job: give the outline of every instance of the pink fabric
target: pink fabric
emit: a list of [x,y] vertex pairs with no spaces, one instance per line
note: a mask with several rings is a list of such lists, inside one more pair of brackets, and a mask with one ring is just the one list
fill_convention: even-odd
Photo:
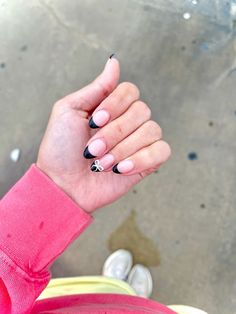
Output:
[[114,294],[82,294],[80,295],[74,295],[62,297],[57,297],[45,300],[38,301],[33,309],[32,314],[44,313],[45,309],[47,309],[47,314],[56,314],[79,313],[112,314],[124,313],[141,314],[174,314],[174,312],[163,305],[149,299],[134,296]]
[[[114,295],[84,295],[55,298],[34,302],[47,285],[51,277],[49,267],[53,262],[68,246],[92,221],[92,217],[80,208],[61,190],[56,186],[57,185],[33,164],[26,173],[5,196],[0,203],[0,314],[54,313],[151,313],[170,314],[174,312],[153,301],[141,299],[137,297]],[[136,311],[139,306],[141,311]]]

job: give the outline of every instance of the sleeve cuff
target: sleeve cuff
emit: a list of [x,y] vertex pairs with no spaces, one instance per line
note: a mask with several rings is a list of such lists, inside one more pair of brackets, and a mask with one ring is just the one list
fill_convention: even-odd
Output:
[[41,272],[59,256],[66,248],[91,222],[93,218],[82,209],[34,164],[33,164],[25,174],[11,189],[0,202],[0,249],[6,254],[20,267],[29,274],[34,273]]

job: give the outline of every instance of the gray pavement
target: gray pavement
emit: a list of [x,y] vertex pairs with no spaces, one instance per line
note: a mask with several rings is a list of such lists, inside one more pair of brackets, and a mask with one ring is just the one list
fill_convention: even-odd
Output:
[[[165,138],[172,145],[173,155],[170,161],[156,173],[149,177],[119,201],[97,212],[95,222],[58,260],[53,267],[53,277],[78,275],[99,274],[105,258],[114,250],[120,247],[128,248],[133,252],[136,262],[141,262],[149,266],[153,275],[155,285],[152,298],[166,304],[187,304],[204,309],[210,314],[236,314],[236,195],[235,191],[236,127],[236,59],[235,22],[236,6],[233,1],[218,0],[200,1],[195,5],[191,1],[155,0],[78,1],[74,0],[36,0],[30,1],[16,0],[0,1],[0,180],[1,197],[36,159],[38,149],[53,103],[62,96],[83,86],[99,73],[110,53],[116,52],[122,67],[122,80],[135,82],[140,88],[142,97],[152,108],[153,116],[163,127]],[[11,150],[18,146],[22,152],[19,163],[13,163],[9,157]],[[189,19],[183,19],[183,13],[189,13]]]

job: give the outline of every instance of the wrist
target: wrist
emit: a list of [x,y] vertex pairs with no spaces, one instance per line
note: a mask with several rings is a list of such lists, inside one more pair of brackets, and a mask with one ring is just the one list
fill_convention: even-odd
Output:
[[81,207],[76,197],[75,196],[74,189],[75,191],[73,183],[69,183],[68,180],[68,178],[66,178],[62,175],[55,174],[55,172],[47,167],[46,167],[38,160],[35,165],[36,165],[37,168],[42,172],[51,180],[69,197],[74,201],[77,205],[87,213],[91,213],[88,211],[87,211],[83,208],[81,208]]

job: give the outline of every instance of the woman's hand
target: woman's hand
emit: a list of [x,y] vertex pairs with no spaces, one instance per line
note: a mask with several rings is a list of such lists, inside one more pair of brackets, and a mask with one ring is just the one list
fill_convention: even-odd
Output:
[[80,90],[61,99],[54,105],[48,126],[40,147],[37,163],[38,167],[45,173],[79,205],[87,212],[92,212],[98,208],[114,201],[127,192],[130,188],[156,169],[170,157],[170,146],[162,140],[162,132],[158,124],[150,119],[151,113],[150,108],[139,99],[139,90],[134,84],[125,82],[118,85],[119,75],[119,61],[115,58],[111,58],[107,61],[104,71],[92,83]]

